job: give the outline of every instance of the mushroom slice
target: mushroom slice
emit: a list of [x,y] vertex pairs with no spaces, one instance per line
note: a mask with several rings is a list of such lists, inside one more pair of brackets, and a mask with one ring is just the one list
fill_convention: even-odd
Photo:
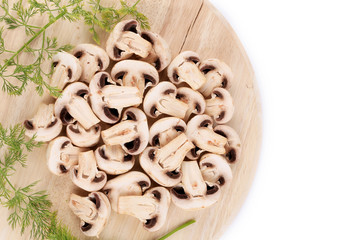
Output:
[[147,62],[151,64],[155,67],[158,72],[160,72],[163,70],[170,64],[171,60],[171,52],[169,46],[165,40],[158,34],[148,31],[143,31],[140,36],[152,44],[152,49],[149,55],[145,58],[144,58],[140,60]]
[[192,158],[197,159],[202,150],[207,151],[213,153],[221,154],[225,154],[225,145],[227,142],[226,138],[218,134],[213,131],[213,122],[211,117],[207,115],[197,115],[188,122],[186,133],[189,139],[193,142],[196,147],[195,149],[190,151],[188,155],[192,155]]
[[181,181],[181,177],[180,166],[186,155],[188,151],[195,147],[190,141],[189,141],[184,133],[182,133],[163,147],[162,148],[152,147],[147,147],[140,157],[139,160],[141,166],[144,170],[154,181],[163,186],[168,187],[173,186],[177,184]]
[[133,87],[137,87],[139,90],[142,97],[145,89],[151,86],[157,85],[159,81],[159,75],[155,68],[150,64],[145,62],[134,60],[124,60],[116,63],[112,69],[111,74],[112,78],[118,83],[123,86]]
[[236,131],[232,128],[228,126],[224,125],[219,125],[214,128],[215,132],[227,138],[227,144],[225,145],[226,153],[225,157],[230,164],[240,161],[241,149],[241,145],[240,138]]
[[144,39],[139,35],[140,31],[139,25],[136,20],[125,20],[120,22],[115,26],[108,39],[106,43],[106,51],[112,60],[117,61],[123,60],[129,58],[134,54],[143,58],[148,56],[152,48],[152,46],[150,42]]
[[160,119],[154,123],[151,127],[149,131],[150,135],[149,141],[150,145],[155,146],[162,147],[182,133],[186,131],[186,123],[182,120],[180,118],[172,117],[166,117],[168,118],[164,118]]
[[139,109],[135,108],[128,108],[124,113],[121,122],[117,124],[106,130],[102,131],[101,135],[104,142],[107,145],[113,146],[114,145],[121,145],[122,149],[127,153],[131,155],[137,155],[141,153],[146,147],[149,140],[149,132],[146,115]]
[[62,129],[62,124],[59,118],[54,116],[54,104],[47,105],[45,104],[40,104],[39,108],[38,108],[37,112],[33,118],[29,120],[25,120],[23,124],[26,130],[25,135],[31,138],[36,134],[35,140],[41,142],[46,142],[50,141],[59,135]]
[[228,185],[232,180],[232,171],[230,167],[225,158],[219,155],[215,154],[206,154],[201,157],[201,159],[199,163],[201,172],[204,179],[206,181],[213,183],[215,183],[222,187]]
[[98,171],[95,157],[94,153],[91,149],[91,151],[83,152],[79,153],[79,160],[78,165],[71,167],[70,172],[70,177],[74,184],[79,187],[89,192],[93,191],[97,191],[103,188],[106,183],[107,179],[107,175],[103,171]]
[[157,187],[149,189],[143,196],[120,196],[118,200],[118,205],[117,212],[120,214],[124,214],[132,216],[138,218],[143,224],[144,228],[150,232],[154,232],[159,230],[163,226],[165,222],[170,203],[170,196],[169,192],[166,188],[162,187]]
[[178,84],[185,82],[194,90],[198,90],[200,88],[204,85],[206,81],[205,77],[198,67],[198,63],[200,62],[200,58],[198,54],[194,52],[190,51],[186,51],[179,54],[171,63],[168,68],[168,76],[171,82]]
[[209,97],[214,89],[219,87],[223,88],[228,89],[230,88],[234,77],[232,71],[229,66],[225,63],[217,59],[207,59],[201,63],[199,67],[201,72],[205,75],[206,79],[206,82],[198,91],[202,93],[205,97]]
[[134,165],[135,161],[134,157],[130,155],[125,153],[121,146],[119,145],[111,146],[103,145],[99,147],[98,147],[95,152],[95,157],[97,162],[98,168],[102,170],[108,174],[117,175],[122,174],[129,171]]
[[110,201],[113,210],[116,212],[118,207],[118,200],[120,196],[140,196],[150,187],[151,183],[149,177],[145,174],[141,172],[135,171],[131,171],[112,179],[107,182],[103,189],[104,193],[106,194]]
[[188,105],[180,100],[176,99],[177,90],[174,84],[167,82],[161,82],[156,86],[149,90],[144,99],[143,106],[145,113],[150,117],[155,118],[162,114],[166,114],[172,116],[180,118],[184,118],[188,109]]
[[95,145],[99,142],[100,138],[101,126],[97,124],[91,127],[91,128],[87,130],[85,129],[78,122],[76,123],[67,125],[66,129],[66,133],[67,135],[71,140],[73,144],[79,147],[91,147]]
[[184,102],[188,105],[188,109],[185,116],[185,121],[186,121],[190,118],[191,114],[204,114],[206,105],[204,97],[198,92],[190,88],[184,87],[182,87],[177,89],[177,99],[178,99]]
[[49,171],[56,175],[62,175],[68,172],[70,168],[78,163],[78,156],[81,151],[81,149],[72,145],[70,139],[66,137],[61,136],[56,138],[49,143],[46,154],[47,164]]
[[110,75],[106,72],[100,72],[95,74],[91,81],[89,86],[90,92],[90,99],[92,108],[95,114],[104,122],[112,124],[116,123],[120,119],[120,115],[123,108],[127,107],[134,106],[141,104],[142,100],[142,95],[136,87],[127,87],[117,86],[115,82],[111,79]]
[[181,183],[170,190],[172,201],[176,206],[185,210],[197,210],[205,208],[210,206],[217,202],[220,197],[220,187],[218,184],[205,181],[202,176],[197,161],[183,161],[181,168],[183,174]]
[[61,51],[53,56],[52,63],[52,65],[54,69],[51,79],[51,85],[60,89],[64,88],[66,84],[77,81],[80,79],[82,71],[79,60],[75,57],[69,53]]
[[104,228],[108,221],[111,213],[110,203],[106,195],[100,192],[92,192],[86,197],[82,197],[75,194],[71,194],[69,204],[69,206],[73,213],[81,219],[80,225],[80,229],[84,235],[91,237],[98,237]]
[[223,124],[228,122],[232,119],[234,112],[234,105],[233,100],[229,92],[226,90],[222,88],[215,88],[212,93],[211,95],[211,99],[207,99],[206,102],[206,106],[205,113],[209,115],[214,118],[215,122],[219,124]]
[[106,70],[109,65],[110,61],[108,56],[106,52],[100,47],[92,44],[80,44],[75,47],[73,51],[73,55],[78,59],[79,59],[81,67],[82,67],[82,74],[80,80],[87,83],[90,83],[90,81],[96,72],[102,71]]
[[83,83],[79,82],[75,82],[67,86],[63,92],[61,97],[58,98],[55,103],[55,116],[61,120],[64,125],[67,125],[76,121],[77,121],[87,130],[96,124],[100,122],[100,121],[93,112],[87,101],[88,96],[89,92],[89,88]]

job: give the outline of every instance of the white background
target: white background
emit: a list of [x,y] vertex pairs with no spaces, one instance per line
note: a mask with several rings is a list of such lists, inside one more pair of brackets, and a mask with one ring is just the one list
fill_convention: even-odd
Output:
[[254,68],[261,95],[264,131],[261,155],[253,186],[245,203],[239,214],[222,239],[260,240],[267,239],[286,240],[303,239],[360,239],[360,5],[360,1],[305,0],[298,1],[290,0],[210,0],[225,16],[236,31],[246,50]]

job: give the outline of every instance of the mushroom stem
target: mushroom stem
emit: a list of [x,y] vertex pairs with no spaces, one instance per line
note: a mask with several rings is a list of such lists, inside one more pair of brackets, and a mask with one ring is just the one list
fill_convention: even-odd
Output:
[[80,148],[72,146],[67,146],[62,153],[61,152],[60,158],[66,168],[71,168],[69,167],[75,165],[78,163],[79,155],[79,154],[81,150]]
[[205,114],[207,114],[211,116],[218,116],[224,111],[226,111],[227,107],[226,105],[225,107],[223,100],[219,98],[212,98],[206,100],[206,107]]
[[100,121],[95,115],[86,100],[80,97],[75,97],[70,100],[68,107],[67,108],[67,109],[70,115],[75,119],[87,130],[93,126],[94,125],[100,122]]
[[79,162],[78,175],[82,176],[85,179],[94,179],[97,171],[97,168],[95,156],[93,152],[94,151],[86,151],[88,152],[83,152],[79,153]]
[[144,39],[139,35],[135,33],[130,31],[127,31],[123,33],[121,41],[116,45],[118,45],[117,47],[122,50],[127,52],[131,52],[143,58],[147,57],[151,51],[152,47],[151,43]]
[[96,216],[97,212],[95,204],[92,202],[87,198],[82,197],[75,194],[71,194],[70,199],[70,204],[69,202],[70,207],[74,213],[76,215],[84,221],[90,223],[94,222],[93,221]]
[[51,83],[53,87],[56,87],[60,89],[63,89],[67,82],[63,79],[66,79],[68,74],[68,72],[65,66],[61,65],[57,67],[56,67],[53,74],[51,78]]
[[159,111],[165,114],[167,114],[171,116],[179,117],[180,118],[184,118],[187,110],[188,109],[188,105],[185,103],[179,100],[167,95],[168,96],[165,96],[159,101],[158,108]]
[[182,181],[184,188],[185,191],[194,197],[200,196],[204,196],[206,194],[206,190],[207,190],[206,184],[203,179],[197,161],[183,161],[181,167],[183,175],[182,177]]
[[52,104],[48,105],[44,104],[41,104],[36,114],[33,119],[33,124],[37,126],[39,128],[44,128],[55,120],[54,111],[54,105]]
[[192,89],[197,90],[205,84],[206,80],[205,76],[201,72],[196,64],[190,61],[191,62],[185,62],[178,68],[178,72],[177,72],[180,81],[185,81]]
[[107,102],[108,106],[111,108],[120,109],[124,108],[141,104],[142,100],[142,97],[139,91],[136,87],[130,87],[116,86],[110,85],[112,86],[105,86],[102,90],[102,91],[104,95],[104,101]]
[[152,218],[157,209],[158,201],[155,199],[151,197],[147,196],[120,196],[118,200],[118,207],[117,212],[120,214],[124,214],[133,216],[137,218],[142,222],[146,222],[146,220]]
[[214,89],[221,86],[222,83],[220,78],[222,77],[220,73],[216,71],[211,71],[205,75],[207,80],[206,82],[198,91],[202,93],[205,97],[209,97]]
[[184,158],[188,151],[195,147],[187,138],[187,136],[183,133],[177,137],[160,149],[158,151],[157,158],[158,156],[160,166],[165,169],[173,170],[179,167]]
[[129,121],[123,121],[106,130],[102,131],[101,135],[103,140],[106,145],[122,145],[128,142],[132,141],[136,138],[138,134],[136,130],[136,123]]
[[226,152],[225,147],[226,142],[227,144],[227,139],[224,137],[214,132],[210,129],[206,128],[202,129],[198,129],[198,136],[200,137],[195,138],[194,141],[195,145],[199,147],[199,148],[210,152],[219,154],[223,154]]

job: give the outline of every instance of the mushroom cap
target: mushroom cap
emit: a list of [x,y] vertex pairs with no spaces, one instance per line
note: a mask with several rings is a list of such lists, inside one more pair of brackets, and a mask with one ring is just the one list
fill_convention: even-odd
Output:
[[158,72],[162,71],[170,64],[171,60],[171,51],[169,46],[167,43],[159,34],[148,31],[144,31],[141,33],[141,37],[145,39],[152,44],[152,50],[147,58],[141,59],[144,61],[148,62],[154,66]]
[[125,20],[118,23],[114,28],[110,34],[107,40],[106,45],[106,51],[111,59],[115,61],[123,60],[129,58],[134,54],[144,58],[148,56],[152,48],[151,43],[144,39],[139,35],[140,31],[139,23],[133,19]]
[[64,174],[68,172],[70,168],[78,163],[78,154],[80,153],[81,149],[72,145],[70,139],[66,137],[60,136],[51,141],[48,146],[46,153],[47,165],[50,171],[54,174],[59,176]]
[[107,177],[106,173],[102,171],[98,171],[95,157],[94,153],[91,149],[91,151],[83,152],[79,153],[79,161],[78,165],[72,166],[70,170],[70,177],[73,183],[80,188],[90,192],[93,191],[98,191],[103,188],[107,181]]
[[206,80],[205,76],[201,72],[198,67],[199,61],[200,63],[200,58],[198,54],[192,51],[184,51],[174,58],[168,67],[167,75],[171,82],[177,85],[181,83],[186,82],[192,89],[197,90],[205,84]]
[[71,194],[69,204],[70,209],[72,210],[74,214],[78,216],[81,220],[80,225],[80,229],[84,235],[91,237],[98,237],[104,228],[108,221],[111,213],[111,209],[109,200],[103,193],[99,192],[92,192],[86,197],[82,197],[75,194]]
[[41,104],[38,109],[37,113],[32,119],[24,121],[24,127],[26,128],[25,135],[31,138],[36,134],[35,140],[39,142],[46,142],[50,141],[59,135],[62,129],[62,124],[59,118],[54,116],[54,104],[47,105],[45,104]]
[[205,208],[210,206],[217,202],[221,195],[221,190],[219,185],[215,183],[211,183],[203,180],[197,161],[184,161],[181,166],[183,173],[182,182],[174,187],[170,190],[172,202],[178,207],[190,211],[197,210]]
[[204,180],[209,182],[218,184],[221,188],[231,183],[232,179],[232,171],[230,167],[225,158],[219,155],[215,154],[206,154],[201,157],[201,159],[199,163],[201,172],[204,179]]
[[199,67],[200,71],[204,74],[207,80],[206,83],[198,90],[206,97],[208,97],[215,88],[219,87],[223,88],[228,89],[231,87],[233,80],[234,77],[232,71],[229,66],[225,63],[217,59],[213,58],[212,59],[208,59],[204,61],[202,61]]
[[211,94],[211,99],[207,99],[206,102],[206,108],[205,113],[213,117],[214,119],[217,124],[224,124],[230,121],[232,118],[235,110],[233,100],[231,95],[226,89],[222,88],[215,88]]
[[98,147],[95,152],[95,157],[97,162],[98,168],[102,170],[108,174],[115,175],[123,174],[124,173],[129,171],[133,167],[135,162],[135,158],[132,156],[125,153],[121,147],[121,146],[117,145],[111,146],[103,145],[99,147]]
[[109,199],[113,210],[117,212],[118,202],[119,196],[140,196],[151,186],[151,182],[148,176],[141,172],[136,171],[133,171],[120,175],[108,181],[104,187],[103,190]]
[[177,99],[176,98],[177,89],[174,84],[164,81],[166,82],[161,82],[156,86],[149,90],[144,99],[143,103],[143,107],[146,114],[150,117],[155,118],[161,115],[161,114],[165,114],[176,117],[183,118],[185,117],[186,112],[188,108],[187,104]]
[[83,83],[79,82],[75,82],[67,86],[62,93],[62,96],[57,99],[55,103],[54,112],[55,110],[55,116],[59,118],[64,125],[67,125],[76,121],[77,121],[86,129],[88,129],[101,121],[95,116],[87,101],[89,93],[89,88]]
[[72,52],[74,56],[78,59],[79,59],[82,70],[81,81],[89,83],[94,74],[99,71],[103,71],[106,70],[109,65],[110,61],[109,57],[105,51],[100,47],[96,45],[84,43],[85,44],[80,44],[75,47]]
[[52,59],[52,66],[54,67],[54,71],[51,78],[51,83],[50,81],[51,86],[56,87],[60,89],[64,88],[66,84],[74,82],[79,80],[81,76],[82,70],[79,60],[71,54],[63,51],[61,51],[54,55]]
[[121,145],[121,146],[125,152],[131,155],[137,155],[141,153],[146,147],[148,143],[149,139],[149,132],[146,115],[140,109],[136,108],[128,108],[123,114],[122,120],[117,124],[105,130],[101,133],[103,141],[107,145]]
[[77,122],[76,123],[67,125],[66,129],[66,133],[67,135],[71,140],[73,144],[79,147],[90,147],[94,146],[98,143],[100,139],[101,127],[99,124],[94,125],[94,126],[87,130],[83,128],[83,126]]
[[177,98],[184,102],[189,106],[185,119],[188,120],[192,113],[193,114],[202,114],[205,112],[206,104],[204,97],[199,92],[187,87],[182,87],[177,89]]
[[197,159],[202,151],[203,150],[213,153],[220,154],[225,154],[226,150],[225,149],[225,145],[227,142],[226,138],[218,134],[213,131],[213,119],[209,116],[204,114],[202,115],[197,115],[190,120],[187,125],[186,135],[187,135],[189,139],[193,142],[196,147],[195,150],[190,151],[189,155],[194,158]]
[[182,133],[186,131],[186,124],[182,119],[174,117],[168,117],[157,120],[152,126],[151,126],[149,131],[150,135],[149,141],[150,145],[162,147]]
[[142,94],[146,88],[157,85],[159,82],[159,75],[155,67],[148,63],[136,60],[124,60],[115,64],[111,71],[111,75],[114,80],[118,83],[123,86],[130,86],[137,87]]
[[225,147],[226,149],[226,153],[225,157],[230,164],[235,163],[240,161],[241,153],[241,143],[240,138],[238,134],[234,129],[229,126],[225,125],[217,125],[214,129],[214,131],[218,134],[223,136],[227,138],[227,143]]

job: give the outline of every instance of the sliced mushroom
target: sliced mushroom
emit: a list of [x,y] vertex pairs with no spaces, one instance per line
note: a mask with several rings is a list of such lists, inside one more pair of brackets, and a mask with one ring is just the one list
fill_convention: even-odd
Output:
[[143,106],[145,113],[150,117],[155,118],[162,114],[166,114],[175,117],[184,118],[188,109],[188,105],[180,100],[176,99],[177,89],[172,83],[168,82],[161,82],[156,86],[149,90],[144,99]]
[[70,138],[72,143],[77,146],[80,147],[91,147],[95,145],[99,142],[100,138],[101,126],[98,124],[95,125],[88,130],[84,129],[78,122],[76,123],[67,125],[66,129],[66,133],[69,138]]
[[98,191],[103,188],[106,183],[107,179],[107,175],[103,171],[98,171],[95,157],[94,153],[91,149],[91,151],[83,152],[79,153],[79,160],[78,165],[71,167],[70,172],[70,177],[74,184],[79,187],[89,192],[94,191]]
[[225,145],[226,153],[225,157],[229,163],[234,163],[240,161],[241,149],[241,145],[240,138],[236,131],[232,128],[228,126],[224,125],[219,125],[214,128],[215,132],[227,138],[227,144]]
[[140,31],[139,25],[136,20],[125,20],[118,23],[111,32],[109,37],[106,43],[106,51],[111,59],[115,61],[118,61],[130,58],[134,54],[143,58],[146,58],[149,54],[152,48],[151,43],[143,38],[139,35]]
[[120,196],[140,196],[151,186],[151,182],[148,176],[141,172],[135,171],[131,171],[112,179],[107,182],[103,189],[104,193],[108,196],[113,210],[116,212],[118,208],[118,201]]
[[135,161],[134,157],[128,154],[126,154],[120,145],[116,145],[112,146],[103,145],[99,147],[98,147],[95,152],[96,161],[97,161],[98,168],[104,171],[108,174],[117,175],[122,174],[129,171],[134,165]]
[[109,200],[103,193],[99,192],[92,192],[86,197],[82,197],[75,194],[71,194],[69,204],[69,206],[73,213],[81,219],[80,225],[80,229],[84,235],[91,237],[99,237],[99,235],[103,230],[109,219],[111,213],[111,209]]
[[164,118],[160,119],[154,123],[153,124],[149,130],[150,134],[149,143],[153,146],[163,147],[164,146],[182,133],[186,132],[186,123],[182,120],[180,118],[172,117],[166,117],[168,118]]
[[124,214],[136,217],[142,222],[145,229],[151,232],[154,232],[158,230],[164,225],[169,207],[170,203],[170,196],[169,192],[166,188],[160,187],[157,187],[150,189],[142,196],[120,196],[118,200],[118,206],[117,213]]
[[188,157],[191,159],[197,159],[202,152],[205,151],[213,153],[221,154],[225,154],[225,145],[227,142],[226,138],[218,134],[213,131],[213,121],[211,117],[207,115],[197,115],[191,119],[188,123],[186,133],[189,139],[193,142],[196,147],[188,153]]
[[56,87],[62,90],[65,86],[66,84],[74,82],[79,80],[81,76],[82,70],[79,60],[75,57],[69,53],[65,52],[62,51],[54,55],[52,61],[52,65],[54,69],[53,72],[51,79],[51,83],[50,81],[52,87]]
[[159,74],[153,66],[148,63],[140,61],[134,60],[125,60],[119,62],[115,64],[111,72],[112,78],[118,83],[123,86],[136,87],[139,89],[141,96],[143,95],[145,89],[151,86],[157,85],[159,81]]
[[206,83],[198,90],[206,97],[209,97],[214,89],[219,87],[227,89],[231,88],[230,87],[234,77],[232,72],[229,66],[225,63],[217,59],[207,59],[201,63],[199,67],[201,72],[205,75],[206,79]]
[[229,92],[226,90],[222,88],[215,88],[212,93],[211,95],[211,99],[207,99],[206,102],[206,106],[205,113],[209,115],[214,119],[216,123],[221,124],[227,123],[228,122],[232,119],[234,112],[234,105],[233,100]]
[[129,87],[117,86],[115,82],[111,79],[110,75],[106,72],[100,72],[95,74],[91,81],[89,86],[90,92],[90,99],[92,108],[95,114],[104,122],[112,124],[116,123],[120,118],[121,113],[122,109],[126,107],[135,106],[141,104],[142,100],[142,95],[136,87]]
[[199,163],[201,172],[204,179],[204,180],[209,182],[218,184],[219,186],[223,187],[229,184],[232,180],[232,171],[230,167],[225,158],[219,155],[215,154],[206,154],[201,157],[201,159]]
[[151,64],[155,67],[158,72],[160,72],[163,70],[170,64],[171,60],[171,52],[169,46],[165,40],[158,34],[148,31],[143,31],[140,36],[152,44],[152,49],[150,53],[147,57],[142,59],[142,60]]
[[96,117],[88,103],[87,100],[89,92],[89,88],[83,83],[79,82],[75,82],[67,86],[63,92],[61,97],[58,98],[55,103],[55,116],[59,118],[65,126],[78,120],[78,122],[86,129],[88,129],[101,121]]
[[198,92],[186,87],[181,87],[183,88],[178,88],[176,98],[184,102],[188,105],[188,109],[185,116],[185,121],[186,121],[190,118],[191,114],[204,114],[206,105],[204,97]]
[[192,89],[197,90],[202,87],[206,83],[206,79],[202,72],[199,70],[198,65],[200,61],[200,57],[197,53],[190,51],[186,51],[179,54],[171,63],[168,68],[168,76],[171,82],[175,84],[179,84],[183,82],[187,83]]
[[81,151],[81,149],[72,145],[70,139],[66,137],[60,136],[62,137],[58,137],[50,142],[47,149],[46,156],[47,161],[47,165],[50,171],[51,172],[56,175],[62,175],[68,172],[70,168],[78,163],[78,156]]
[[163,147],[161,148],[153,147],[149,147],[144,150],[139,159],[140,164],[143,169],[154,181],[163,186],[168,187],[173,186],[177,184],[181,181],[181,177],[180,166],[186,155],[188,151],[195,147],[190,141],[189,141],[184,133],[182,133]]
[[135,108],[128,108],[124,113],[121,122],[117,124],[106,130],[102,131],[101,135],[104,142],[107,145],[113,146],[114,145],[121,145],[121,146],[125,152],[131,155],[137,155],[141,153],[146,147],[149,140],[149,132],[146,115],[139,109]]
[[50,141],[59,135],[62,129],[62,124],[59,118],[54,116],[54,104],[47,105],[45,104],[40,104],[36,114],[32,119],[24,121],[24,126],[26,130],[25,135],[31,138],[36,134],[35,140],[39,142],[46,142]]
[[90,81],[96,72],[106,70],[109,65],[110,62],[109,57],[105,51],[100,47],[92,44],[80,44],[75,47],[73,51],[73,55],[78,59],[79,59],[81,67],[82,67],[82,74],[80,80],[87,83],[90,83]]
[[204,181],[199,168],[197,161],[183,161],[181,168],[183,174],[181,183],[174,187],[170,190],[172,201],[176,206],[185,210],[197,210],[205,208],[210,206],[217,202],[220,196],[220,187],[218,184]]

